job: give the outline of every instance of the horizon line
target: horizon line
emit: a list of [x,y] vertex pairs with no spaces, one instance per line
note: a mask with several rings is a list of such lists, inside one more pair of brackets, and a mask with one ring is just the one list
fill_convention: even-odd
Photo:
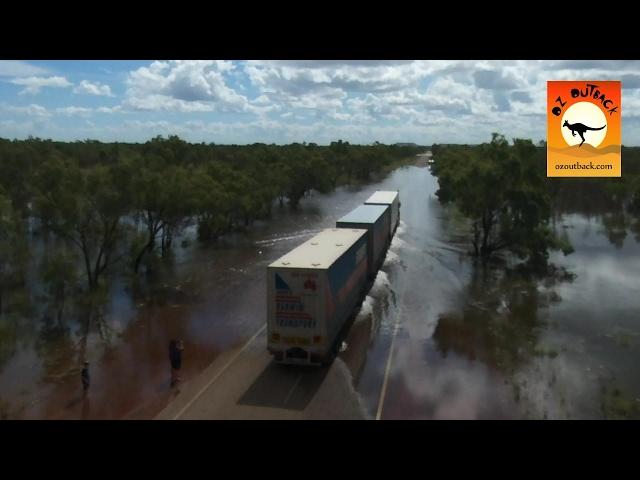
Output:
[[[89,143],[112,144],[141,145],[148,143],[156,139],[168,140],[173,137],[177,137],[182,142],[192,145],[238,146],[265,145],[283,146],[294,145],[304,145],[329,146],[333,143],[341,142],[359,146],[373,146],[377,145],[394,146],[410,146],[430,148],[434,145],[451,146],[479,146],[490,142],[471,143],[433,142],[429,144],[420,144],[413,142],[400,142],[386,143],[378,141],[374,141],[369,143],[356,143],[342,139],[337,139],[327,143],[323,143],[304,141],[293,141],[289,143],[264,142],[230,143],[202,142],[189,141],[177,135],[169,134],[171,135],[157,135],[144,141],[107,141],[89,138],[72,140],[59,140],[51,138],[46,138],[30,135],[26,138],[9,138],[0,136],[0,141],[18,142],[35,141],[62,143]],[[546,140],[542,140],[546,145],[540,145],[540,141],[535,142],[530,138],[521,138],[515,137],[512,139],[525,140],[530,140],[537,147],[559,148],[549,146]],[[640,145],[621,144],[615,144],[620,147],[633,148],[640,147]],[[512,141],[508,143],[512,146]]]

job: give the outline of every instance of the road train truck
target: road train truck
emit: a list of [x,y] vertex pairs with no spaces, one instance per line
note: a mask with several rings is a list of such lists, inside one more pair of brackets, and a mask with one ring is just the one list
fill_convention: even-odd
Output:
[[390,223],[390,239],[394,235],[400,220],[400,206],[399,191],[377,191],[364,203],[367,205],[388,205],[390,209],[391,220]]
[[366,229],[335,228],[324,230],[271,264],[267,268],[267,348],[279,363],[329,365],[339,351],[340,333],[364,297],[368,266],[367,249],[368,233]]
[[390,243],[390,207],[387,205],[361,205],[340,219],[336,223],[336,227],[341,228],[353,228],[366,229],[367,233],[368,275],[370,279],[374,279],[383,261],[386,250]]

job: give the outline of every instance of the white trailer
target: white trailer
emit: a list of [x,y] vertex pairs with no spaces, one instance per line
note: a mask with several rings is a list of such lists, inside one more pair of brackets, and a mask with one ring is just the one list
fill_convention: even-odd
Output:
[[394,235],[400,220],[400,207],[401,205],[399,197],[399,191],[377,191],[364,203],[368,205],[389,205],[390,207],[391,220],[390,239]]
[[337,228],[324,230],[267,267],[267,327],[268,349],[278,362],[301,364],[327,364],[331,362],[338,350],[339,335],[358,304],[363,299],[367,273],[367,231],[363,229],[344,229]]
[[368,231],[367,239],[368,263],[368,272],[370,279],[374,280],[384,259],[384,255],[391,241],[389,234],[390,230],[390,206],[386,205],[360,205],[335,223],[337,228],[364,229]]

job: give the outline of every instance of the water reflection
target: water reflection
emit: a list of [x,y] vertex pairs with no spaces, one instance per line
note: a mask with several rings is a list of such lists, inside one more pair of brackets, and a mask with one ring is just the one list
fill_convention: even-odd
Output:
[[538,347],[539,331],[545,327],[546,307],[561,300],[553,285],[560,280],[571,281],[572,277],[561,270],[553,275],[541,276],[530,272],[507,269],[478,263],[472,270],[469,284],[461,294],[462,309],[458,311],[446,312],[440,315],[433,337],[438,351],[445,357],[452,351],[472,361],[480,361],[493,369],[498,369],[505,373],[512,373],[532,357],[546,354],[551,356],[558,355],[554,350],[544,351]]
[[[35,349],[42,361],[44,380],[48,382],[56,383],[67,376],[75,373],[73,369],[75,364],[77,347],[71,334],[71,329],[59,320],[55,320],[46,314],[36,338],[35,345]],[[79,367],[77,373],[79,379]]]

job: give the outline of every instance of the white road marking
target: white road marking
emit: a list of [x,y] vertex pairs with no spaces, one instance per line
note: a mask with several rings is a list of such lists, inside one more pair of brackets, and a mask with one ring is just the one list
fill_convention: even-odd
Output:
[[396,320],[392,337],[392,339],[384,375],[383,385],[380,394],[376,416],[376,420],[380,420],[386,395],[387,387],[390,374],[395,341],[399,327],[402,312],[404,296],[407,287],[405,287],[398,299],[398,312],[396,316]]
[[296,381],[288,393],[284,401],[285,406],[288,402],[295,389],[298,385],[300,381],[302,378],[302,374],[299,374],[297,379]]
[[378,407],[376,415],[376,420],[380,420],[384,403],[390,372],[395,340],[398,329],[400,315],[398,314],[395,325],[391,344],[386,366],[384,377],[383,384],[380,395]]
[[245,344],[218,372],[182,409],[172,418],[175,420],[182,415],[183,415],[186,410],[192,406],[194,402],[200,398],[200,397],[224,372],[243,352],[266,328],[266,322]]

